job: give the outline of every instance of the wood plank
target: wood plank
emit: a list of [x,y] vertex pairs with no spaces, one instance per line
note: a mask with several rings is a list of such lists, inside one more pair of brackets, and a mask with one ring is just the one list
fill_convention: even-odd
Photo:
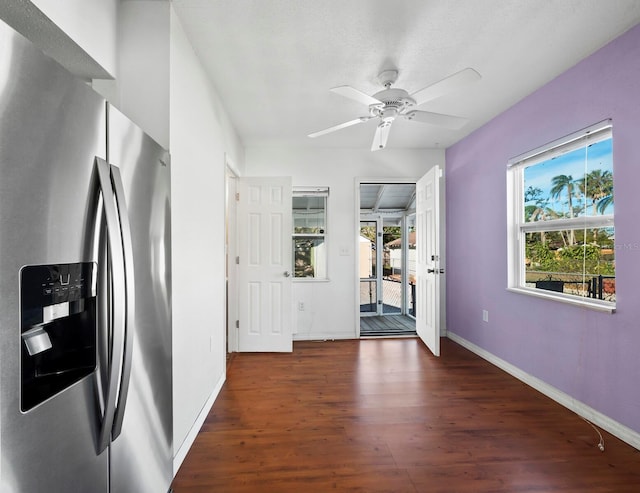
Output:
[[360,332],[362,336],[377,336],[400,335],[415,335],[415,320],[405,315],[389,315],[385,316],[360,317]]
[[416,338],[294,343],[293,354],[237,354],[230,358],[226,383],[173,484],[174,493],[247,492],[319,492],[336,491],[389,492],[570,492],[623,493],[640,491],[640,452],[604,432],[605,452],[598,451],[598,437],[591,427],[576,415],[449,340],[443,338],[441,358],[434,358]]

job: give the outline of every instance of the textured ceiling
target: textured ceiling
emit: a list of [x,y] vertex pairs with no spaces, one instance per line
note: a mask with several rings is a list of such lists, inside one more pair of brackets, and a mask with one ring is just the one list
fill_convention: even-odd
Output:
[[374,120],[310,140],[306,134],[366,115],[368,107],[328,91],[332,87],[348,84],[370,95],[382,89],[376,78],[380,71],[391,68],[400,71],[396,85],[411,93],[469,66],[482,75],[481,81],[425,104],[418,109],[469,117],[471,122],[458,132],[400,119],[393,123],[387,148],[413,148],[448,147],[640,21],[640,0],[232,0],[173,0],[173,6],[224,104],[245,146],[270,145],[370,148],[376,125]]

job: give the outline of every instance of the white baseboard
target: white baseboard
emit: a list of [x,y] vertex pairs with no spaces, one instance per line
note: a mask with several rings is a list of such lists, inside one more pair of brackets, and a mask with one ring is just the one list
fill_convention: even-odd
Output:
[[353,334],[346,334],[316,333],[310,334],[294,334],[293,341],[319,341],[344,340],[348,340],[358,338]]
[[452,340],[540,392],[555,401],[635,448],[640,450],[640,433],[635,431],[616,421],[543,381],[527,373],[467,340],[449,331],[446,335]]
[[175,454],[173,460],[173,475],[175,477],[187,454],[194,442],[212,407],[226,380],[226,373],[221,376],[221,377],[207,400],[202,408],[189,432],[180,447]]

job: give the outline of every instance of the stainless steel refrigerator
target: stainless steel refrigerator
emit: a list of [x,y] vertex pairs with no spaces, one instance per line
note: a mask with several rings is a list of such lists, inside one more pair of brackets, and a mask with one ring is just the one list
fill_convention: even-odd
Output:
[[172,417],[170,219],[170,166],[168,153],[90,88],[47,57],[2,22],[0,27],[0,493],[163,493],[169,490],[172,474]]

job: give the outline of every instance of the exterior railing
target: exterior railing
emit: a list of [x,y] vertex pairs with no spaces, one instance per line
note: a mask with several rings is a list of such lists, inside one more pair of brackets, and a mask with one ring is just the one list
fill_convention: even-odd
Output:
[[616,288],[614,275],[604,275],[588,274],[584,276],[580,274],[570,273],[549,272],[535,271],[527,271],[526,276],[526,280],[527,286],[545,290],[559,292],[596,299],[610,301],[615,301]]
[[[384,277],[382,282],[383,292],[382,301],[386,308],[391,307],[393,312],[401,310],[402,304],[402,282],[398,279]],[[360,313],[377,312],[376,279],[360,279]],[[415,306],[416,300],[414,283],[409,283],[410,290],[409,291],[408,310],[410,315],[415,316]]]

